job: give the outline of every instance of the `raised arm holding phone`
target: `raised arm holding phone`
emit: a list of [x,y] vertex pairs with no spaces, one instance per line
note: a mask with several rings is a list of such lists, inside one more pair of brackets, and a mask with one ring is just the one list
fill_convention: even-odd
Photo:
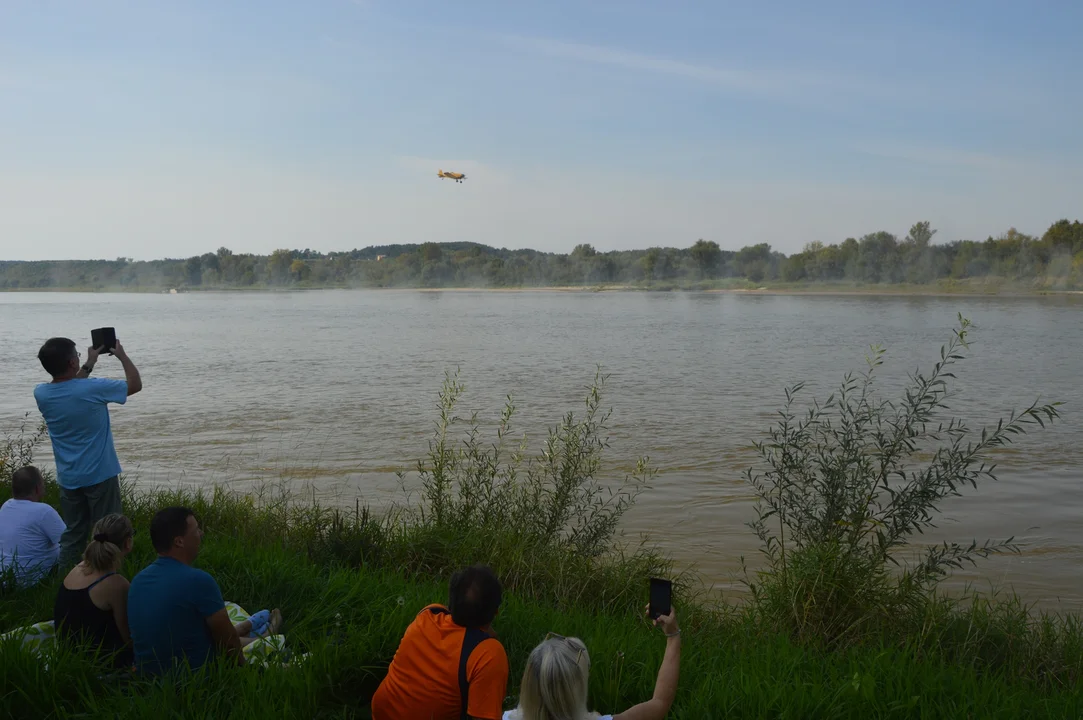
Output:
[[94,348],[88,348],[87,355],[87,360],[80,368],[75,377],[79,379],[87,378],[92,373],[101,354],[107,352],[115,356],[120,361],[125,374],[125,381],[127,385],[127,397],[137,393],[142,389],[141,377],[138,370],[120,343],[118,340],[111,350],[105,346]]

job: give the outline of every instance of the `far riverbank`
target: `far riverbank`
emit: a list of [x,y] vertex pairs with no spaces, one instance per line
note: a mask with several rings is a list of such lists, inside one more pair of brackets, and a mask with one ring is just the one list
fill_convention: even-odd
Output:
[[933,285],[897,284],[776,283],[752,286],[747,284],[707,282],[690,285],[674,285],[666,284],[644,285],[614,284],[543,286],[506,286],[386,287],[298,284],[283,286],[256,285],[240,287],[232,286],[179,288],[143,287],[88,287],[0,288],[0,292],[35,294],[45,293],[148,294],[182,295],[192,293],[270,293],[324,291],[364,291],[437,293],[442,292],[465,293],[698,293],[758,295],[892,296],[965,297],[1044,297],[1053,296],[1076,297],[1083,296],[1083,290],[1027,287],[992,283],[948,283]]

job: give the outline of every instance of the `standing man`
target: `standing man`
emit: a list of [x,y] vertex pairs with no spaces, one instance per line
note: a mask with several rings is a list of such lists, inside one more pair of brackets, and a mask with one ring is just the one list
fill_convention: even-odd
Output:
[[93,379],[89,377],[103,348],[89,349],[86,363],[80,366],[80,356],[73,341],[66,338],[50,338],[39,350],[38,357],[43,367],[52,377],[52,382],[38,385],[34,391],[34,397],[47,426],[53,449],[60,492],[60,508],[66,527],[60,542],[60,567],[66,570],[78,562],[90,530],[98,520],[107,515],[122,512],[118,475],[121,471],[114,445],[107,403],[125,404],[127,398],[143,389],[139,373],[118,340],[113,351],[123,366],[126,380]]

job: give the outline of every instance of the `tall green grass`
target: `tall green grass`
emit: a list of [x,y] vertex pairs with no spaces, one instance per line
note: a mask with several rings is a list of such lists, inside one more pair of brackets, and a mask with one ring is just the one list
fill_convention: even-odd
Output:
[[[213,668],[177,684],[99,682],[94,667],[77,655],[64,651],[51,659],[48,671],[9,643],[0,647],[0,706],[8,717],[245,718],[288,717],[366,717],[366,705],[387,668],[403,631],[420,607],[446,598],[445,578],[407,577],[393,570],[336,568],[311,562],[304,552],[238,534],[220,522],[209,530],[199,565],[216,576],[226,596],[250,608],[281,606],[287,618],[286,631],[292,650],[311,654],[297,666],[268,670]],[[914,645],[873,644],[832,652],[796,644],[784,635],[765,633],[745,614],[721,614],[689,606],[681,612],[685,629],[681,684],[673,718],[1077,717],[1082,708],[1079,687],[1044,688],[1006,670],[981,670]],[[512,705],[527,653],[549,630],[584,638],[591,651],[591,703],[600,710],[616,711],[649,697],[663,650],[661,638],[632,611],[597,612],[526,599],[511,593],[495,624],[513,664],[508,704]],[[50,615],[57,580],[4,601],[0,625],[4,628]],[[153,559],[144,541],[128,560],[129,574]],[[144,531],[147,517],[140,516],[136,524]]]
[[[125,506],[137,529],[137,544],[124,569],[129,578],[153,559],[146,532],[153,512],[168,504],[192,506],[207,532],[199,565],[216,577],[226,597],[249,609],[281,607],[290,650],[307,658],[291,667],[266,669],[213,667],[174,684],[99,681],[96,667],[79,655],[61,647],[46,669],[11,643],[0,644],[0,713],[8,717],[127,717],[302,718],[366,717],[368,700],[384,674],[406,626],[422,606],[444,600],[451,570],[475,561],[492,563],[505,582],[507,599],[495,624],[513,665],[507,707],[513,706],[527,652],[550,631],[583,637],[592,652],[591,705],[611,713],[650,697],[664,644],[640,617],[648,576],[670,572],[666,558],[618,536],[619,519],[652,474],[644,458],[633,474],[614,485],[601,482],[607,413],[601,409],[602,377],[590,388],[581,414],[568,414],[554,425],[540,452],[532,456],[511,431],[515,405],[509,400],[495,436],[487,439],[476,417],[456,415],[463,388],[449,375],[440,400],[440,416],[428,452],[417,466],[422,488],[417,503],[378,517],[361,507],[326,507],[284,493],[244,495],[224,491],[140,490],[125,482]],[[1078,672],[1083,668],[1083,636],[1077,619],[1035,616],[1011,596],[964,603],[936,596],[895,616],[895,623],[866,624],[841,644],[832,634],[799,632],[779,619],[779,593],[739,606],[709,605],[684,584],[677,598],[684,634],[682,675],[673,718],[854,718],[1079,717],[1083,711]],[[59,578],[33,589],[0,593],[0,632],[50,617]],[[31,461],[41,439],[32,429],[0,446],[0,469]],[[824,570],[812,563],[806,574],[785,582],[804,581]],[[50,481],[47,502],[57,502],[57,488]]]
[[848,374],[837,391],[823,401],[813,400],[803,412],[795,407],[803,386],[786,389],[786,404],[765,440],[756,444],[762,462],[746,474],[758,500],[751,528],[760,538],[766,563],[750,583],[754,595],[750,608],[762,625],[798,640],[838,648],[878,640],[899,642],[986,670],[1002,670],[1052,687],[1077,684],[1083,664],[1078,617],[1033,616],[1016,596],[976,597],[966,604],[937,593],[938,583],[954,569],[997,553],[1018,551],[1012,539],[924,545],[920,536],[938,524],[942,501],[981,489],[999,478],[988,452],[1020,440],[1025,434],[1059,420],[1059,404],[1034,404],[988,427],[975,430],[951,415],[952,381],[969,348],[970,322],[960,315],[959,325],[928,374],[915,371],[898,399],[884,399],[875,393],[876,372],[882,365],[885,349],[873,346],[865,374]]
[[[251,609],[278,605],[286,614],[289,643],[294,652],[310,652],[308,659],[295,667],[267,670],[215,668],[173,686],[145,682],[103,683],[95,679],[95,668],[77,655],[65,651],[52,658],[48,671],[10,644],[0,647],[0,682],[4,712],[10,717],[365,717],[365,707],[391,659],[403,630],[421,606],[445,599],[447,582],[443,577],[405,576],[396,570],[336,567],[334,562],[314,563],[303,546],[291,546],[279,537],[244,535],[241,525],[259,514],[238,501],[227,515],[209,516],[206,543],[198,565],[216,576],[226,596]],[[1082,708],[1079,687],[1043,687],[1007,666],[994,670],[937,653],[935,645],[874,643],[837,652],[795,643],[783,634],[764,633],[749,614],[719,612],[692,606],[682,609],[685,638],[681,686],[672,718],[741,717],[1076,717]],[[662,639],[631,610],[601,612],[528,599],[511,592],[496,624],[513,665],[508,704],[512,704],[527,653],[549,630],[584,638],[592,655],[591,698],[598,709],[617,710],[649,697],[662,653]],[[2,629],[49,616],[58,579],[35,589],[4,598],[0,613]],[[203,510],[199,497],[139,496],[134,514],[140,538],[146,538],[147,511],[161,503],[183,500]],[[153,559],[144,540],[128,560],[129,575]]]

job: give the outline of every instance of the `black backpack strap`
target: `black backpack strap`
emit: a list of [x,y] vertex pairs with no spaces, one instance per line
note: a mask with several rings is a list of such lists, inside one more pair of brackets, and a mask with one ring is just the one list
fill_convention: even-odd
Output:
[[478,628],[467,628],[465,632],[460,657],[458,676],[461,701],[461,709],[460,720],[469,720],[468,712],[469,694],[469,685],[467,673],[468,661],[471,654],[484,640],[493,639],[493,636]]

